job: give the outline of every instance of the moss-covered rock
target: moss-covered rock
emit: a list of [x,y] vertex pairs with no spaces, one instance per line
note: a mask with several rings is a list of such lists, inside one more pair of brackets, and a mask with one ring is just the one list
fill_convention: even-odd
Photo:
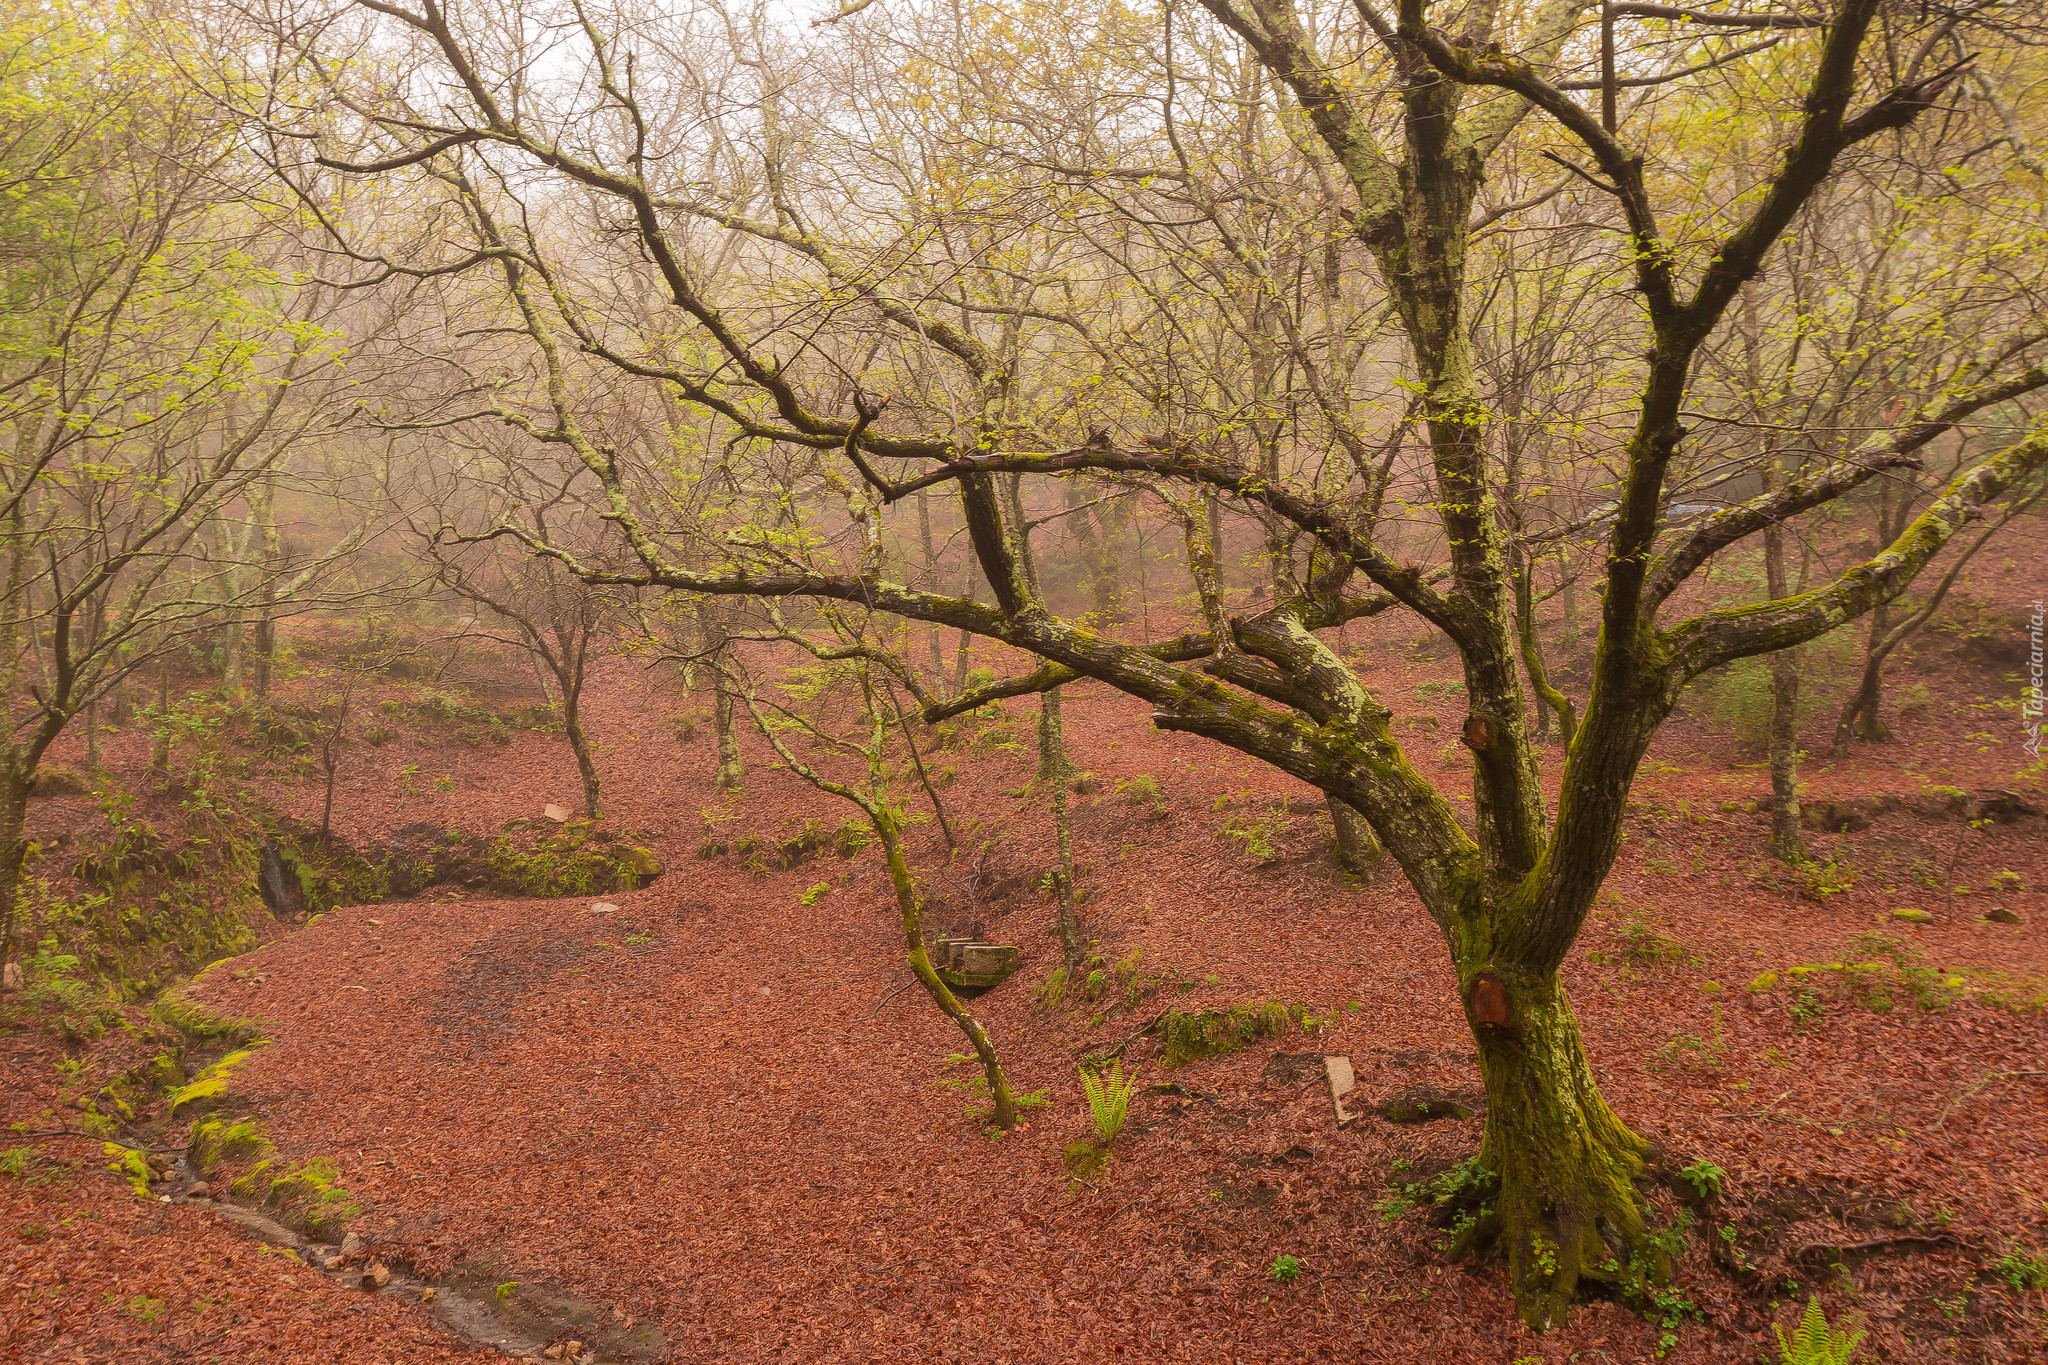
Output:
[[1285,1037],[1297,1024],[1297,1012],[1283,1003],[1250,1001],[1222,1009],[1191,1011],[1171,1008],[1160,1017],[1159,1030],[1163,1045],[1161,1065],[1174,1068],[1192,1061],[1233,1052],[1258,1039]]
[[209,1066],[193,1081],[171,1092],[169,1109],[172,1116],[177,1116],[182,1109],[192,1115],[209,1112],[227,1100],[233,1072],[253,1054],[253,1047],[239,1050],[225,1055]]
[[328,1241],[338,1240],[346,1230],[347,1222],[361,1212],[361,1206],[348,1192],[337,1185],[338,1169],[328,1159],[316,1158],[271,1179],[264,1199],[276,1212],[281,1221],[311,1236]]
[[193,1169],[208,1177],[225,1162],[254,1161],[270,1153],[270,1146],[259,1121],[253,1117],[244,1117],[231,1122],[217,1118],[208,1118],[195,1121],[188,1140],[188,1159]]

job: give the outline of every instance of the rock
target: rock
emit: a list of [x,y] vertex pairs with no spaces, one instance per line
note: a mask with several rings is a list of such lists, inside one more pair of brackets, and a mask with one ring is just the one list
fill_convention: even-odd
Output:
[[565,823],[570,819],[571,813],[567,808],[551,803],[544,806],[542,814],[548,820],[558,824]]
[[437,1291],[432,1287],[425,1287],[420,1292],[420,1302],[425,1303],[430,1303],[435,1301],[437,1297]]
[[619,908],[615,903],[599,902],[589,906],[586,913],[595,914],[611,914],[617,912]]
[[1987,921],[2004,924],[2017,924],[2021,923],[2021,917],[2011,909],[2004,907],[1994,907],[1986,912],[1983,918]]
[[639,878],[643,885],[661,875],[664,870],[664,864],[648,849],[636,846],[629,846],[624,853],[625,859]]
[[1928,923],[1934,921],[1934,916],[1925,910],[1909,907],[1899,907],[1893,909],[1890,913],[1893,918],[1910,923]]
[[208,1182],[200,1181],[189,1186],[186,1192],[188,1198],[195,1199],[209,1199],[211,1195],[211,1188]]
[[1470,1117],[1480,1102],[1475,1096],[1462,1093],[1447,1093],[1424,1088],[1409,1088],[1387,1098],[1376,1108],[1379,1116],[1389,1122],[1400,1124],[1413,1124],[1445,1119],[1464,1119]]
[[260,845],[257,885],[260,897],[274,917],[292,917],[306,913],[308,908],[304,890],[295,868],[287,862],[276,845],[267,840]]
[[374,1291],[383,1289],[390,1283],[391,1275],[389,1269],[380,1262],[373,1262],[365,1268],[360,1281],[361,1287],[366,1290]]
[[365,1243],[358,1233],[351,1231],[346,1233],[340,1244],[339,1255],[348,1260],[356,1260],[365,1253]]
[[1337,1125],[1341,1128],[1347,1126],[1359,1116],[1345,1106],[1344,1100],[1356,1087],[1356,1076],[1350,1060],[1347,1056],[1331,1055],[1323,1057],[1323,1066]]
[[984,989],[994,986],[1016,971],[1021,964],[1020,951],[1015,945],[992,944],[965,940],[939,940],[934,945],[934,966],[937,973],[949,986],[966,989]]
[[0,992],[11,993],[22,991],[24,987],[24,974],[20,962],[8,962],[0,976]]
[[321,1259],[321,1267],[330,1272],[337,1272],[343,1269],[347,1264],[346,1259],[339,1255],[332,1255]]

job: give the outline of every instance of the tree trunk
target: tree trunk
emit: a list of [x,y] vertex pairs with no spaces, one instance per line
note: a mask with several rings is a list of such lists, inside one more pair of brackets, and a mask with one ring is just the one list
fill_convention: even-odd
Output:
[[[1655,1150],[1617,1119],[1598,1091],[1565,990],[1554,972],[1524,973],[1506,969],[1466,972],[1466,1012],[1479,1048],[1489,1104],[1479,1166],[1497,1191],[1475,1191],[1490,1204],[1453,1247],[1453,1255],[1494,1250],[1505,1253],[1520,1317],[1538,1331],[1563,1321],[1582,1279],[1618,1284],[1626,1293],[1669,1278],[1668,1258],[1650,1241],[1645,1205],[1632,1182],[1643,1174]],[[1487,1009],[1489,993],[1500,1007]]]
[[20,928],[20,886],[27,853],[26,819],[30,792],[34,781],[33,766],[23,771],[19,757],[11,756],[0,763],[0,973],[4,973],[5,967],[16,960],[15,939]]
[[720,790],[733,791],[740,789],[743,770],[735,723],[735,698],[721,671],[714,678],[714,726],[718,759],[716,785]]
[[250,485],[248,498],[260,537],[258,604],[253,620],[250,641],[253,655],[252,692],[258,699],[267,697],[271,688],[275,643],[275,610],[277,586],[283,555],[274,513],[274,495],[267,478],[259,478]]
[[1832,749],[1833,757],[1849,757],[1851,735],[1871,742],[1882,742],[1890,738],[1890,732],[1880,715],[1883,667],[1889,652],[1884,642],[1888,631],[1888,604],[1881,604],[1873,610],[1864,663],[1858,685],[1846,702],[1837,720]]
[[[927,591],[935,593],[939,590],[938,574],[939,570],[927,494],[922,490],[915,496],[920,537],[924,561],[924,586]],[[944,655],[940,629],[938,623],[927,623],[926,629],[934,686],[943,687],[945,678]]]
[[584,794],[584,814],[592,821],[600,816],[600,793],[599,780],[590,746],[580,723],[580,687],[573,689],[564,684],[562,713],[565,733],[577,763]]
[[[1773,795],[1772,830],[1768,848],[1772,856],[1795,865],[1805,861],[1797,783],[1800,754],[1797,747],[1798,664],[1793,650],[1782,650],[1770,657],[1772,703],[1769,738],[1769,758]],[[1781,535],[1775,526],[1764,533],[1767,591],[1772,600],[1782,600],[1789,590]]]
[[991,1125],[1003,1131],[1012,1128],[1016,1121],[1016,1100],[1010,1089],[996,1049],[985,1028],[967,1011],[932,967],[922,935],[920,897],[902,851],[895,820],[884,806],[877,815],[871,811],[871,821],[883,846],[899,910],[909,962],[915,977],[940,1010],[960,1028],[981,1064],[992,1104]]
[[1042,696],[1039,720],[1040,763],[1037,781],[1049,784],[1050,804],[1055,829],[1058,866],[1052,875],[1057,905],[1056,926],[1064,961],[1070,972],[1079,968],[1086,956],[1073,873],[1073,851],[1068,795],[1070,769],[1065,751],[1059,687],[1054,687]]
[[170,687],[167,657],[160,657],[158,675],[158,699],[151,753],[151,770],[158,783],[168,782],[170,771],[171,737],[170,716]]
[[1333,824],[1335,861],[1342,870],[1360,877],[1368,873],[1383,855],[1383,849],[1367,821],[1355,808],[1338,797],[1326,795],[1326,802]]

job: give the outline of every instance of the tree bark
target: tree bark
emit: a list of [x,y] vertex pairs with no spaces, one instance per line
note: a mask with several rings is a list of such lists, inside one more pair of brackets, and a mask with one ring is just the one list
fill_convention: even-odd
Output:
[[714,675],[714,726],[718,759],[716,785],[720,790],[735,791],[741,787],[743,768],[735,724],[735,698],[721,671]]
[[[1768,848],[1773,857],[1794,865],[1805,861],[1797,780],[1800,755],[1797,746],[1798,663],[1793,650],[1775,652],[1770,659],[1771,707],[1769,758],[1773,795],[1772,830]],[[1774,527],[1763,535],[1769,598],[1782,601],[1788,590],[1782,537]]]
[[34,781],[34,767],[23,770],[17,757],[0,758],[0,972],[16,959],[15,938],[20,927],[20,887],[27,854],[26,821],[29,797]]
[[563,683],[563,703],[562,708],[564,731],[576,760],[584,794],[584,815],[595,821],[600,815],[600,785],[591,748],[580,722],[580,686],[573,688]]
[[922,936],[921,899],[902,850],[897,824],[885,806],[868,812],[883,848],[901,919],[909,963],[914,975],[940,1011],[956,1024],[968,1041],[982,1067],[992,1104],[991,1125],[1005,1131],[1015,1126],[1017,1107],[997,1052],[985,1028],[959,1001],[933,968]]
[[1326,804],[1332,820],[1334,839],[1334,859],[1341,869],[1354,875],[1362,876],[1369,872],[1382,856],[1384,851],[1368,822],[1356,809],[1339,797],[1326,794]]
[[[1454,1254],[1491,1250],[1505,1253],[1521,1317],[1540,1331],[1563,1320],[1582,1280],[1637,1288],[1669,1278],[1668,1258],[1651,1243],[1643,1201],[1632,1183],[1645,1172],[1655,1149],[1625,1126],[1604,1102],[1590,1068],[1575,1018],[1556,972],[1521,972],[1489,962],[1486,971],[1465,971],[1467,1015],[1479,1048],[1489,1105],[1479,1165],[1499,1180],[1497,1198],[1453,1248]],[[1505,1020],[1493,1023],[1482,1003],[1488,977],[1505,997]]]

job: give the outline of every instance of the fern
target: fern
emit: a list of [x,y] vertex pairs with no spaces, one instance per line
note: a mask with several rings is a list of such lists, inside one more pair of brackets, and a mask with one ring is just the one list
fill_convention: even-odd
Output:
[[1838,1332],[1830,1328],[1816,1297],[1811,1298],[1799,1325],[1788,1338],[1782,1327],[1773,1325],[1780,1347],[1782,1365],[1848,1365],[1856,1348],[1866,1335],[1864,1331]]
[[1120,1060],[1106,1073],[1080,1069],[1082,1086],[1092,1112],[1097,1132],[1105,1148],[1113,1142],[1126,1122],[1129,1104],[1137,1085],[1135,1071],[1128,1079],[1123,1075]]

